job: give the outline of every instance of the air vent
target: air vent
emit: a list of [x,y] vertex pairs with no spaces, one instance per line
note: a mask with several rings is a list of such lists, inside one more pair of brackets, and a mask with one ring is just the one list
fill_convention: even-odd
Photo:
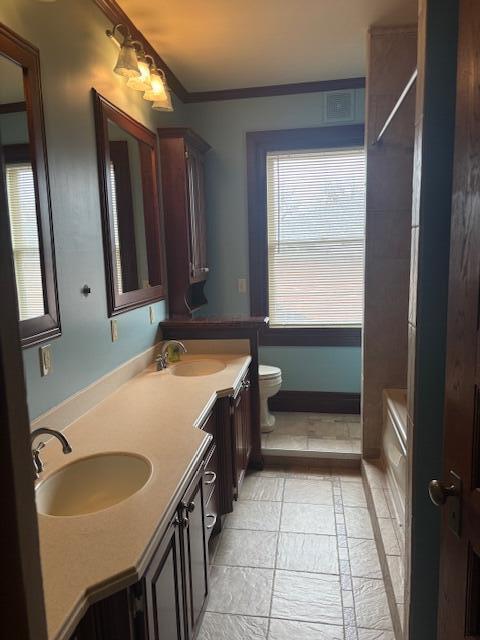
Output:
[[338,91],[326,92],[325,107],[325,118],[326,122],[339,122],[354,121],[354,91],[350,90],[342,90]]

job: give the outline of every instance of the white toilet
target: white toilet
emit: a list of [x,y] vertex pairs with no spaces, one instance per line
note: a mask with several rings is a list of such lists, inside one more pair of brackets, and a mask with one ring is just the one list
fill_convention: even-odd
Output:
[[263,365],[259,365],[259,384],[260,406],[260,410],[261,432],[266,433],[273,431],[275,423],[275,417],[270,413],[268,405],[268,399],[276,394],[280,389],[282,381],[282,373],[280,368],[273,366]]

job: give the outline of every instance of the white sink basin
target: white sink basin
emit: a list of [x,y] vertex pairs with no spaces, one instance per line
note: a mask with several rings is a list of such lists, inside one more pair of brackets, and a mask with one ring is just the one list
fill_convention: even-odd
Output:
[[124,500],[141,489],[151,476],[152,466],[148,460],[135,454],[121,453],[106,453],[80,459],[63,467],[39,485],[36,490],[36,498],[37,510],[43,514],[55,516],[75,516],[93,513],[110,507]]
[[189,377],[210,375],[218,372],[224,369],[226,365],[221,361],[212,359],[204,359],[200,360],[196,360],[187,362],[182,362],[171,367],[170,371],[173,375],[180,376],[187,376]]

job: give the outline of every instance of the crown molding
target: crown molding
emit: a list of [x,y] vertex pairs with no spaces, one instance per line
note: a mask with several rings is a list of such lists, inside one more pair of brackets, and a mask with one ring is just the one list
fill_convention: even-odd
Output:
[[347,89],[365,88],[365,77],[360,77],[274,85],[204,91],[189,92],[178,78],[115,0],[93,0],[113,25],[120,23],[126,24],[134,38],[143,41],[147,53],[156,59],[158,65],[165,73],[169,87],[183,103],[195,103],[287,95]]
[[365,88],[365,77],[356,77],[352,78],[329,80],[273,85],[260,86],[231,89],[216,90],[200,92],[187,92],[186,103],[192,103],[264,97],[309,93],[346,89]]

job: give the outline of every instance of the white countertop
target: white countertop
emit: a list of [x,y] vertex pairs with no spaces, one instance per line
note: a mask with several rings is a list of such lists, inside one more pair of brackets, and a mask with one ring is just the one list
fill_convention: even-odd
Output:
[[158,543],[181,496],[180,491],[207,449],[210,436],[195,427],[201,424],[218,397],[229,395],[237,388],[251,360],[249,355],[217,354],[184,356],[185,361],[207,358],[223,360],[226,368],[214,374],[198,377],[173,376],[170,370],[156,372],[152,366],[125,384],[69,426],[64,432],[74,451],[65,457],[57,440],[50,440],[41,453],[45,468],[41,481],[63,466],[83,457],[102,452],[129,452],[149,458],[153,468],[151,477],[142,489],[122,502],[102,511],[82,516],[58,517],[39,514],[40,549],[49,640],[68,638],[90,604],[137,581],[147,567],[151,553]]

